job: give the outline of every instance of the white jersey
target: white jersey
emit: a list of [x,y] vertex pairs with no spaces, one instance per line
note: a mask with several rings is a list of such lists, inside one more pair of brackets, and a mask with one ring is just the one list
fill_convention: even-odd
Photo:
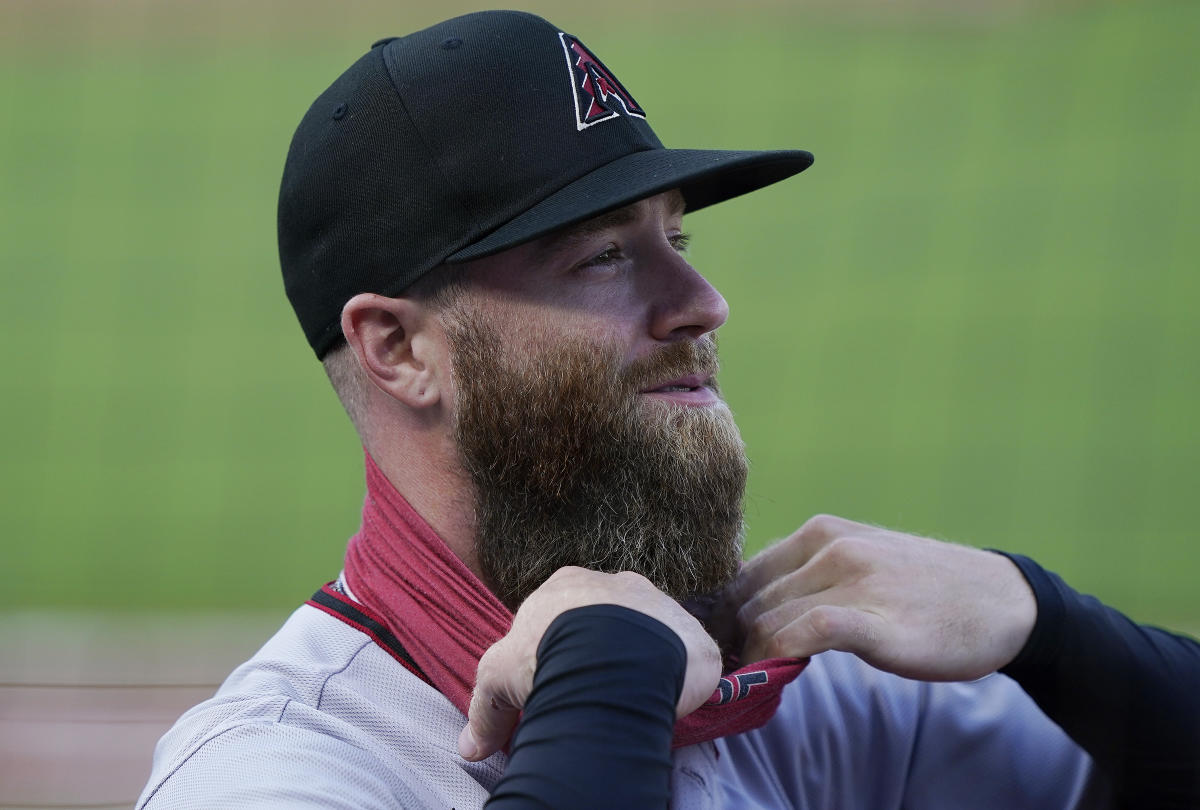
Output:
[[[401,664],[394,653],[359,628],[309,604],[301,607],[252,659],[235,670],[213,698],[186,712],[157,745],[151,778],[138,802],[138,810],[272,808],[436,808],[462,810],[480,808],[503,773],[507,758],[501,751],[479,763],[467,763],[457,755],[456,740],[467,719],[443,695]],[[1011,680],[999,674],[968,684],[928,684],[877,672],[850,655],[829,652],[815,657],[800,677],[786,688],[780,710],[764,728],[675,751],[672,790],[675,808],[835,808],[842,810],[1001,808],[1067,808],[1093,806],[1086,797],[1091,761]]]

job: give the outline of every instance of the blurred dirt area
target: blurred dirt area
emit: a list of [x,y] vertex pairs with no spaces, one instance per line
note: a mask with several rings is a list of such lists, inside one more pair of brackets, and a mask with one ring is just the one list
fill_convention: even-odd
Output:
[[[0,43],[27,48],[70,48],[75,44],[91,42],[178,46],[193,42],[262,40],[357,40],[385,30],[399,36],[447,18],[479,9],[480,4],[466,0],[404,0],[400,2],[366,0],[350,3],[339,0],[4,0],[0,5]],[[967,3],[950,0],[741,0],[735,8],[722,0],[614,0],[601,4],[572,1],[529,0],[513,5],[581,30],[590,25],[607,30],[638,25],[694,27],[717,21],[746,18],[843,20],[852,23],[970,25],[1008,22],[1098,3],[1104,0],[973,0]]]
[[154,744],[181,713],[210,696],[233,667],[253,654],[285,619],[280,615],[143,616],[54,613],[0,613],[0,808],[78,808],[131,807],[148,779]]

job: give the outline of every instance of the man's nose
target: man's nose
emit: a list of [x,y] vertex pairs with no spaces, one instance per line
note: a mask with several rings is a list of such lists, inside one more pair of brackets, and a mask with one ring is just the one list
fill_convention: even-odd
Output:
[[720,293],[681,255],[672,249],[654,275],[658,286],[654,309],[651,315],[651,335],[658,340],[669,341],[684,337],[694,339],[715,330],[726,322],[729,312],[728,304]]

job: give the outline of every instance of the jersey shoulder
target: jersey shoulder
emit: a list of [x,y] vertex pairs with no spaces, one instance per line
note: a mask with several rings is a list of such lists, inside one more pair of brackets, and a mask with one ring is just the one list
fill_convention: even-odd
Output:
[[187,711],[157,744],[151,777],[137,806],[141,808],[189,807],[187,796],[205,797],[205,806],[238,807],[277,806],[281,795],[294,807],[457,806],[481,805],[503,770],[503,753],[479,763],[466,763],[456,754],[455,741],[466,719],[445,697],[398,661],[393,650],[384,648],[365,632],[311,604],[300,607],[258,653],[235,670],[212,698]]

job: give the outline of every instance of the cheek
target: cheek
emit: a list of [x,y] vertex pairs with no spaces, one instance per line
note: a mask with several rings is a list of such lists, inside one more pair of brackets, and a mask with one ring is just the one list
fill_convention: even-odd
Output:
[[570,330],[574,335],[597,343],[611,346],[621,355],[631,360],[647,351],[646,342],[650,340],[650,309],[644,297],[638,295],[636,290],[626,285],[616,285],[612,288],[593,292],[569,310],[562,311],[564,328]]
[[549,345],[557,345],[567,341],[584,341],[601,346],[610,347],[620,355],[632,357],[639,354],[638,337],[642,325],[636,313],[627,309],[592,307],[557,308],[550,310],[535,308],[514,315],[505,325],[503,331],[511,342],[508,348],[523,352],[532,352]]
[[568,289],[548,283],[537,290],[527,291],[525,296],[497,295],[475,310],[500,344],[494,349],[513,358],[536,356],[544,353],[547,348],[580,341],[611,351],[620,365],[624,366],[649,353],[654,348],[649,328],[651,310],[644,299],[631,284],[584,284]]

